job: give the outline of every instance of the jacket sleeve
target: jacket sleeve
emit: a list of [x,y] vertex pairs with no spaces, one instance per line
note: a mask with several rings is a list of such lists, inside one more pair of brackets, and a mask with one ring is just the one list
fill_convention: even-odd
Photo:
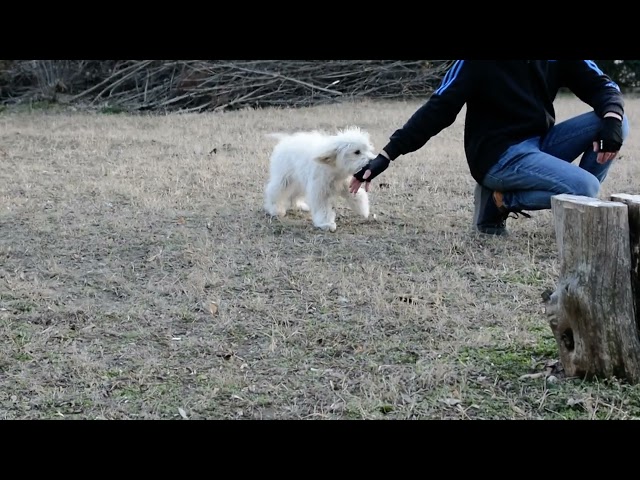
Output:
[[602,117],[605,113],[612,112],[624,116],[624,100],[619,86],[607,75],[601,70],[593,60],[564,61],[564,78],[566,87],[570,89],[575,95],[594,109],[595,113]]
[[467,100],[471,94],[471,90],[474,83],[472,77],[474,67],[473,62],[462,60],[456,60],[444,76],[441,83],[431,96],[428,101],[417,110],[402,127],[393,133],[384,149],[392,161],[400,156],[417,150],[426,144],[428,140],[453,123]]

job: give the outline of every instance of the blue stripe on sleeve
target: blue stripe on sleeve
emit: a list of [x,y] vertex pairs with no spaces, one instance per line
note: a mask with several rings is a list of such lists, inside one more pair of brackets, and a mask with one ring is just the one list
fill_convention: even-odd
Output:
[[[604,75],[603,71],[601,70],[593,60],[584,60],[584,61],[587,65],[587,66],[595,71],[600,75]],[[607,82],[606,86],[614,88],[619,91],[620,91],[620,87],[614,82],[612,81],[608,83]]]
[[439,95],[443,93],[456,79],[461,68],[464,62],[463,60],[457,60],[448,71],[445,75],[442,82],[440,86],[434,93],[435,95]]

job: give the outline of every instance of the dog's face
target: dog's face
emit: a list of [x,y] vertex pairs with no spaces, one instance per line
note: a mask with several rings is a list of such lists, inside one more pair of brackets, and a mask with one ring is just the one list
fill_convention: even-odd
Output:
[[368,133],[356,127],[354,127],[341,131],[329,138],[328,150],[318,157],[317,160],[333,167],[345,174],[352,174],[356,173],[366,166],[370,160],[376,157],[376,154]]

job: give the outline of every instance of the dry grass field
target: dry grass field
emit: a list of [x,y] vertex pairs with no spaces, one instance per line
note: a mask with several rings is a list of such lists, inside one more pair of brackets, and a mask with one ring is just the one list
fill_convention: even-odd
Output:
[[[370,197],[376,221],[365,221],[340,208],[336,233],[315,231],[306,213],[276,221],[262,212],[262,194],[272,142],[264,133],[319,128],[328,130],[353,124],[369,129],[377,148],[414,112],[420,102],[367,102],[300,109],[155,116],[110,115],[46,110],[4,111],[0,122],[0,419],[631,419],[640,417],[640,387],[613,382],[521,376],[541,371],[558,356],[540,294],[556,284],[558,262],[551,211],[532,212],[532,218],[509,219],[510,238],[480,237],[471,230],[473,183],[466,166],[462,144],[464,115],[419,151],[399,159],[375,184]],[[640,120],[640,99],[626,99],[633,132],[601,193],[640,193],[640,138],[633,133]],[[556,102],[559,121],[587,107],[569,96]]]

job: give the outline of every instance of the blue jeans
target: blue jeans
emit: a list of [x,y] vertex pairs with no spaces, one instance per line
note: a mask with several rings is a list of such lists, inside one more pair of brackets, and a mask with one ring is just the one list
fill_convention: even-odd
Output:
[[[601,125],[601,119],[593,112],[588,112],[559,123],[552,127],[544,138],[539,137],[531,138],[511,147],[504,152],[497,163],[489,170],[484,180],[484,187],[502,192],[505,205],[510,211],[551,209],[551,196],[558,194],[571,194],[596,198],[613,160],[600,165],[596,160],[597,154],[593,150],[593,144]],[[629,133],[628,119],[625,115],[623,119],[622,134],[625,140]],[[581,155],[579,164],[571,163]]]

